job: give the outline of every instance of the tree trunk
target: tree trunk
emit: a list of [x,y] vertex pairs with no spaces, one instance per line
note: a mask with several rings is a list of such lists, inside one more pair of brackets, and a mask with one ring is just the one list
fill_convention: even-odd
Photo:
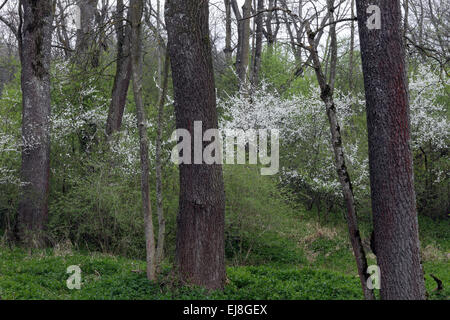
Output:
[[231,66],[232,58],[232,53],[233,51],[231,42],[232,38],[232,31],[231,10],[231,5],[230,0],[224,0],[224,2],[226,13],[226,27],[225,46],[224,51],[227,64]]
[[163,116],[168,86],[168,76],[170,64],[168,53],[166,53],[163,78],[162,91],[160,95],[158,110],[157,129],[156,152],[156,192],[157,204],[158,226],[158,237],[156,257],[157,266],[158,268],[163,258],[165,237],[165,220],[163,210],[163,206],[162,175],[161,150],[162,138]]
[[[224,230],[225,198],[222,171],[222,166],[218,164],[207,165],[203,162],[202,164],[183,164],[179,165],[180,175],[180,191],[179,210],[177,221],[176,260],[182,281],[203,286],[209,289],[216,289],[223,288],[226,276],[225,271]],[[202,121],[203,132],[212,128],[218,128],[218,122],[216,106],[216,100],[208,20],[209,12],[208,1],[184,0],[167,0],[166,5],[166,23],[168,34],[168,46],[172,70],[175,99],[176,127],[188,130],[193,138],[194,121]],[[194,149],[193,140],[191,156],[193,159]]]
[[405,54],[402,37],[400,1],[396,0],[379,2],[381,14],[381,29],[367,29],[366,22],[369,16],[366,12],[370,0],[356,0],[366,99],[369,146],[369,155],[371,190],[375,245],[377,253],[377,259],[381,272],[381,299],[425,299],[424,278],[420,260],[420,246],[418,234],[418,224],[414,186],[413,169],[410,142],[409,107],[405,67]]
[[76,51],[77,51],[75,56],[78,64],[84,68],[87,66],[97,67],[99,61],[95,61],[94,52],[95,41],[94,41],[95,16],[97,9],[98,0],[77,0],[76,4],[80,10],[79,9],[80,17],[80,24],[78,27],[76,41]]
[[355,29],[355,24],[353,20],[355,16],[354,13],[355,0],[352,0],[351,3],[351,20],[352,18],[351,25],[350,45],[349,60],[349,80],[348,78],[349,84],[349,92],[353,94],[353,80],[354,60],[354,49]]
[[[253,63],[252,74],[252,86],[257,86],[259,83],[259,77],[261,65],[262,46],[263,30],[263,17],[262,13],[257,15],[255,19],[256,21],[256,41],[254,57]],[[258,0],[257,8],[257,12],[262,12],[264,9],[264,0]]]
[[247,83],[247,75],[249,63],[250,47],[249,36],[250,38],[250,21],[252,1],[250,0],[245,0],[244,4],[242,7],[242,16],[240,13],[237,4],[236,0],[231,0],[233,9],[237,20],[238,20],[238,50],[236,60],[236,71],[238,75],[241,87]]
[[[124,12],[125,10],[123,0],[118,0],[117,3],[115,17],[115,23],[117,39],[117,51],[116,70],[112,92],[106,127],[106,133],[108,137],[120,130],[121,125],[126,102],[131,75],[130,40],[130,27],[128,22],[124,22]],[[130,11],[128,11],[128,20],[130,20]]]
[[330,77],[328,84],[325,75],[322,70],[314,38],[315,35],[307,24],[307,32],[311,55],[315,72],[321,91],[321,98],[325,105],[331,133],[331,142],[335,158],[335,164],[339,180],[341,185],[343,196],[347,209],[347,221],[349,232],[351,242],[365,299],[370,300],[375,300],[373,290],[368,288],[367,283],[370,276],[367,272],[368,265],[358,226],[356,208],[351,180],[346,165],[341,133],[336,112],[336,108],[333,97],[335,76],[336,76],[337,56],[337,50],[336,27],[334,23],[334,15],[330,10],[334,5],[334,0],[328,0],[328,10],[330,13],[330,28],[331,46],[330,50],[331,54]]
[[266,17],[266,30],[265,35],[267,40],[268,46],[268,52],[269,56],[271,56],[273,52],[274,43],[275,41],[274,37],[275,38],[272,26],[273,13],[272,9],[274,8],[274,0],[269,0],[268,9],[269,10]]
[[152,218],[152,213],[149,190],[149,164],[147,126],[146,125],[147,120],[144,109],[142,94],[142,69],[143,65],[142,44],[142,28],[141,24],[143,9],[143,0],[130,0],[131,20],[131,42],[132,50],[131,50],[133,89],[135,101],[139,133],[141,166],[141,186],[142,200],[145,228],[146,254],[147,268],[147,278],[153,282],[156,278],[155,242]]
[[44,232],[48,217],[48,203],[50,164],[50,113],[51,109],[50,90],[50,68],[52,25],[52,1],[48,0],[37,1],[23,0],[19,9],[21,18],[23,17],[23,22],[19,32],[19,48],[21,64],[22,109],[22,139],[23,143],[22,152],[21,177],[25,184],[22,188],[18,212],[17,234],[19,241],[28,246],[42,247],[45,243]]

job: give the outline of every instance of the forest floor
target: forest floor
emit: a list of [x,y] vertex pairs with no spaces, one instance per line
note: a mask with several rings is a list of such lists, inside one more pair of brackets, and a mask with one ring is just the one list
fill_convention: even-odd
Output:
[[[243,265],[232,261],[228,261],[227,274],[227,284],[224,291],[208,293],[201,289],[179,285],[173,276],[171,263],[167,262],[162,266],[161,274],[157,283],[149,284],[145,276],[145,261],[106,254],[74,250],[69,246],[61,245],[51,249],[27,251],[19,248],[10,248],[0,245],[0,299],[247,299],[251,300],[264,299],[362,299],[362,292],[349,242],[345,232],[345,223],[330,222],[321,225],[310,215],[306,213],[300,217],[288,222],[298,233],[294,234],[285,230],[269,240],[265,239],[265,245],[255,246],[251,253],[253,258]],[[427,218],[420,218],[422,253],[427,291],[430,299],[450,299],[450,240],[448,232],[450,224],[448,220],[435,222]],[[70,275],[66,271],[70,265],[78,265],[82,272],[82,282],[81,289],[68,290],[66,282]],[[443,291],[436,291],[436,283],[430,275],[431,273],[443,282]],[[369,264],[374,264],[374,256],[369,253]]]

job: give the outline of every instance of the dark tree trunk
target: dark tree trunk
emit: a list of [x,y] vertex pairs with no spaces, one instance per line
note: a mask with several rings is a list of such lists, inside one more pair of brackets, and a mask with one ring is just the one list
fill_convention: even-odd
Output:
[[[263,29],[263,13],[257,15],[255,19],[256,25],[256,41],[254,57],[252,69],[252,85],[256,87],[259,83],[260,76],[261,60],[262,51]],[[264,0],[258,0],[257,8],[257,12],[262,12],[264,9]]]
[[231,5],[230,0],[224,0],[224,3],[226,11],[226,27],[225,46],[224,51],[227,64],[231,65],[232,59],[232,52],[233,52],[231,40],[232,40],[232,31],[231,10]]
[[250,21],[252,2],[251,0],[245,0],[244,4],[242,7],[242,16],[240,13],[236,0],[231,0],[232,7],[235,14],[235,16],[238,21],[238,47],[236,59],[236,71],[238,75],[240,83],[240,86],[245,85],[247,81],[247,76],[249,63],[250,51],[250,44],[249,40],[250,34]]
[[[127,95],[131,76],[130,40],[130,27],[128,22],[124,22],[124,7],[123,0],[119,0],[117,3],[117,10],[115,15],[117,40],[117,53],[116,72],[112,92],[106,127],[106,133],[108,137],[115,132],[120,130],[121,125],[126,102]],[[130,20],[129,13],[127,20]]]
[[[209,289],[223,288],[225,280],[224,227],[225,199],[222,172],[222,166],[218,164],[209,165],[204,164],[180,164],[180,189],[179,212],[177,219],[176,259],[182,281],[204,286]],[[194,121],[202,121],[203,132],[208,129],[218,128],[215,88],[213,70],[211,50],[209,38],[209,16],[208,1],[186,0],[167,0],[166,5],[165,16],[168,35],[168,47],[172,70],[175,99],[176,127],[186,129],[193,135]],[[192,138],[192,159],[194,147]]]
[[17,234],[20,241],[29,246],[42,246],[45,242],[44,231],[47,221],[50,166],[50,91],[50,70],[52,11],[52,1],[48,0],[37,1],[25,0],[21,2],[21,15],[23,19],[23,24],[19,31],[19,44],[22,69],[21,74],[22,98],[22,139],[23,143],[21,172],[22,180],[25,184],[23,188],[19,205],[18,216]]
[[420,258],[420,249],[414,185],[412,159],[410,145],[409,108],[405,67],[405,54],[402,37],[400,1],[396,0],[378,2],[381,12],[381,29],[367,29],[366,22],[369,16],[366,12],[368,5],[372,3],[367,0],[356,0],[367,109],[371,190],[375,244],[377,259],[381,272],[381,299],[425,299],[424,278]]
[[98,0],[77,0],[76,3],[80,10],[80,27],[77,31],[76,46],[76,55],[75,55],[77,62],[82,68],[86,68],[86,66],[90,66],[94,67],[98,66],[98,61],[96,61],[94,46],[95,46],[95,16],[97,9]]
[[273,30],[272,24],[273,16],[274,14],[272,10],[275,6],[274,0],[269,0],[268,6],[268,10],[269,10],[266,17],[266,32],[264,33],[267,40],[268,46],[268,52],[271,56],[273,52],[273,48],[275,40],[275,36]]

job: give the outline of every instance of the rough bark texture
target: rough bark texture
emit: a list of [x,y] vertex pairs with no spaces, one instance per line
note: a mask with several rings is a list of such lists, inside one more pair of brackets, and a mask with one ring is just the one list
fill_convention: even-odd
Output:
[[141,25],[143,10],[143,0],[130,0],[131,24],[131,42],[132,48],[131,52],[132,68],[133,89],[136,107],[140,144],[141,172],[141,186],[142,200],[145,228],[146,254],[147,268],[147,278],[151,281],[156,280],[156,262],[155,241],[152,217],[152,211],[149,190],[149,162],[147,126],[146,125],[147,120],[145,114],[142,95],[142,73],[143,61],[142,50],[142,29]]
[[367,285],[367,281],[370,276],[367,272],[368,265],[359,230],[358,225],[356,208],[351,180],[347,169],[342,141],[342,138],[336,112],[336,107],[333,99],[334,83],[336,74],[337,58],[337,50],[336,27],[334,23],[334,15],[330,10],[333,6],[333,0],[328,0],[328,9],[330,13],[331,61],[329,82],[327,83],[325,74],[323,73],[314,38],[315,34],[311,32],[309,26],[307,26],[307,31],[312,61],[316,75],[321,91],[321,98],[325,104],[328,120],[330,125],[331,141],[335,159],[335,164],[343,195],[347,210],[347,214],[346,218],[348,226],[350,239],[357,266],[359,276],[365,299],[370,300],[375,300],[373,290],[369,289]]
[[50,74],[51,37],[52,13],[52,1],[37,1],[25,0],[21,2],[23,22],[19,36],[20,55],[22,68],[21,73],[22,99],[22,154],[21,177],[25,185],[22,190],[18,213],[17,235],[19,240],[27,246],[43,246],[45,241],[43,233],[47,222],[50,166]]
[[[191,164],[180,164],[180,191],[179,210],[177,221],[176,259],[182,281],[204,286],[209,289],[223,288],[225,280],[224,223],[224,189],[221,165]],[[175,99],[176,127],[186,129],[193,135],[194,121],[202,121],[203,131],[218,127],[217,118],[215,89],[209,33],[208,18],[209,14],[208,1],[184,0],[168,0],[166,4],[165,16],[168,35],[168,46],[172,70]],[[194,147],[192,138],[192,160]]]
[[[130,38],[130,27],[128,22],[124,22],[124,6],[123,1],[119,0],[117,3],[117,10],[115,16],[115,23],[117,38],[117,53],[116,72],[112,92],[106,127],[106,134],[109,136],[120,129],[124,112],[131,75]],[[128,13],[128,20],[130,18]]]
[[80,29],[77,30],[76,47],[77,52],[76,57],[78,64],[84,68],[88,66],[96,67],[98,64],[97,58],[94,53],[95,40],[95,16],[97,9],[98,0],[77,0],[76,3],[80,10]]
[[366,25],[368,17],[366,10],[371,1],[363,0],[356,0],[366,98],[369,146],[370,177],[375,244],[378,264],[381,270],[381,299],[425,299],[424,279],[420,259],[420,245],[418,235],[418,225],[414,187],[412,160],[410,144],[409,105],[408,101],[404,51],[402,38],[400,1],[396,0],[388,1],[377,1],[381,11],[381,29],[369,30]]

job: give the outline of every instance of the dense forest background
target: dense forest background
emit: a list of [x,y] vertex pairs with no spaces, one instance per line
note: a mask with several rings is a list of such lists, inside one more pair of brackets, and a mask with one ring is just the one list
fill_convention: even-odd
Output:
[[[27,142],[23,132],[23,90],[21,80],[23,61],[34,57],[19,56],[23,18],[19,13],[19,0],[0,1],[0,298],[204,298],[203,289],[189,290],[177,285],[173,273],[176,251],[177,218],[180,191],[179,168],[169,159],[176,142],[169,139],[176,128],[173,79],[167,52],[167,33],[163,1],[143,1],[140,45],[142,49],[141,85],[142,107],[137,105],[133,61],[133,16],[128,1],[50,0],[52,14],[49,74],[51,102],[48,213],[45,228],[46,249],[23,250],[15,246],[19,207],[27,183],[21,176],[22,151]],[[217,298],[276,299],[362,299],[351,244],[348,238],[346,208],[330,139],[330,124],[326,113],[314,58],[308,49],[315,43],[317,59],[325,79],[334,83],[333,97],[348,171],[351,178],[361,238],[370,265],[377,263],[369,242],[373,228],[370,185],[368,134],[362,65],[354,1],[212,0],[209,4],[209,42],[211,49],[219,127],[223,129],[280,129],[280,170],[275,176],[261,176],[260,165],[223,165],[225,197],[225,258],[228,266],[226,291],[214,293]],[[450,201],[449,166],[449,31],[450,8],[448,2],[433,0],[402,0],[402,21],[409,89],[411,144],[422,259],[428,293],[432,298],[449,298]],[[148,141],[148,182],[156,246],[158,285],[147,285],[145,274],[147,220],[143,213],[142,188],[142,134],[140,124],[144,125]],[[65,288],[65,268],[71,264],[80,265],[86,276],[83,281],[86,290],[72,291]],[[444,283],[444,289],[435,290],[435,278]],[[315,41],[308,43],[310,29],[315,30]]]

